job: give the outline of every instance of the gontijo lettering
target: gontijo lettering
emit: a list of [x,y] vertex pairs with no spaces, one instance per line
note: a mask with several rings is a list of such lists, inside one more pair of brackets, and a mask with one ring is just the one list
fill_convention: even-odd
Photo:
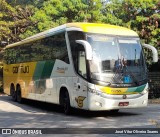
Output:
[[29,66],[14,66],[12,70],[13,73],[29,73]]

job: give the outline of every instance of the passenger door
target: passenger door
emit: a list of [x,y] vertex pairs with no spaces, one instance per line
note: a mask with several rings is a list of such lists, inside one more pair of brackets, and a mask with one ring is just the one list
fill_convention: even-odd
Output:
[[84,46],[78,44],[76,52],[76,70],[78,74],[77,77],[74,78],[74,88],[76,97],[75,98],[76,104],[78,108],[82,109],[86,109],[88,108],[87,87],[87,77],[86,60],[86,55],[85,51]]

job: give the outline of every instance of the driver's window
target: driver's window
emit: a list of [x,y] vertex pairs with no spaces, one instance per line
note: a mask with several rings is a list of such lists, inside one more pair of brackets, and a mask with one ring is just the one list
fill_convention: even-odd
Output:
[[81,49],[78,50],[78,73],[85,78],[87,78],[87,74],[86,65],[86,55],[84,54],[86,54],[83,46],[82,45]]

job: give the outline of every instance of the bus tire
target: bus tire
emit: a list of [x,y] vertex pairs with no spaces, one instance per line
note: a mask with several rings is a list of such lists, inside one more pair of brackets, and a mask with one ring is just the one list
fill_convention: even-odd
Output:
[[22,102],[21,89],[19,85],[18,85],[16,89],[17,102],[19,103],[23,103]]
[[16,102],[17,100],[16,91],[14,85],[11,84],[10,90],[10,94],[12,98],[12,100]]
[[67,115],[69,115],[71,112],[70,100],[69,96],[68,91],[64,90],[66,91],[62,91],[60,95],[60,103],[63,108],[63,112]]
[[10,89],[10,96],[12,97],[14,93],[15,89],[13,84],[11,84]]

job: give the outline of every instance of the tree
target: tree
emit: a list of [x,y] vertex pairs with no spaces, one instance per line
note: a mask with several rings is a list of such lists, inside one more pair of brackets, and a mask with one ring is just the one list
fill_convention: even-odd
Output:
[[[142,41],[143,42],[148,43],[156,47],[159,51],[159,56],[160,54],[160,29],[160,0],[136,0],[138,1],[132,0],[111,0],[106,6],[106,15],[104,16],[108,17],[104,20],[104,22],[108,22],[112,24],[116,24],[130,28],[136,31],[139,35]],[[150,58],[149,52],[145,52],[147,53],[147,57]],[[148,63],[151,64],[151,60],[150,62],[148,58]]]
[[47,0],[46,2],[45,0],[39,9],[37,8],[33,16],[30,18],[31,20],[35,25],[29,26],[25,33],[20,35],[20,37],[24,39],[25,38],[27,37],[43,31],[57,26],[63,24],[67,22],[81,21],[84,20],[85,16],[85,12],[87,7],[86,3],[85,5],[81,0],[65,0],[61,1],[53,0]]
[[102,22],[102,21],[104,17],[103,13],[104,7],[104,5],[102,4],[104,4],[102,0],[87,0],[87,3],[86,3],[88,6],[86,13],[88,14],[88,18],[85,20],[88,22],[95,22],[93,23],[98,22]]
[[24,38],[32,35],[36,33],[41,32],[50,28],[52,28],[66,23],[73,22],[101,22],[103,19],[102,8],[103,6],[101,0],[87,0],[89,1],[82,0],[65,0],[61,1],[53,0],[46,0],[48,1],[44,1],[40,9],[37,9],[35,13],[31,18],[32,22],[35,22],[36,25],[35,26],[31,26],[27,29],[25,33],[21,35],[21,38]]
[[1,2],[0,7],[0,41],[4,41],[8,42],[10,38],[11,30],[9,29],[14,23],[14,22],[10,20],[12,20],[10,16],[10,14],[15,12],[15,10],[4,0],[0,0],[0,4]]
[[103,11],[104,18],[103,21],[104,23],[108,23],[114,25],[125,26],[123,22],[123,18],[120,17],[121,12],[122,4],[119,0],[110,0],[105,6],[105,7]]
[[0,40],[6,41],[9,43],[20,41],[20,40],[35,34],[56,26],[70,22],[102,22],[102,21],[104,17],[102,13],[104,8],[102,0],[65,0],[61,1],[53,0],[27,0],[29,1],[23,0],[0,0],[1,4],[2,7],[0,11],[1,11],[0,18],[3,28],[1,27],[2,28],[4,33],[0,33]]
[[0,0],[1,5],[0,6],[0,41],[5,41],[9,44],[21,40],[20,35],[22,33],[26,30],[28,26],[34,25],[32,21],[30,19],[34,12],[34,7],[32,5],[28,5],[22,4],[24,5],[18,5],[21,3],[17,3],[20,1],[12,1],[12,2],[9,0]]
[[80,21],[84,19],[85,17],[85,16],[84,12],[87,7],[84,3],[81,2],[81,0],[66,0],[62,1],[52,0],[51,0],[44,1],[41,8],[37,10],[33,16],[32,15],[31,19],[33,22],[37,22],[36,26],[32,26],[29,28],[28,29],[24,35],[22,35],[23,38],[27,37],[36,33],[41,32],[50,28],[52,28],[59,25],[63,24],[67,22]]

